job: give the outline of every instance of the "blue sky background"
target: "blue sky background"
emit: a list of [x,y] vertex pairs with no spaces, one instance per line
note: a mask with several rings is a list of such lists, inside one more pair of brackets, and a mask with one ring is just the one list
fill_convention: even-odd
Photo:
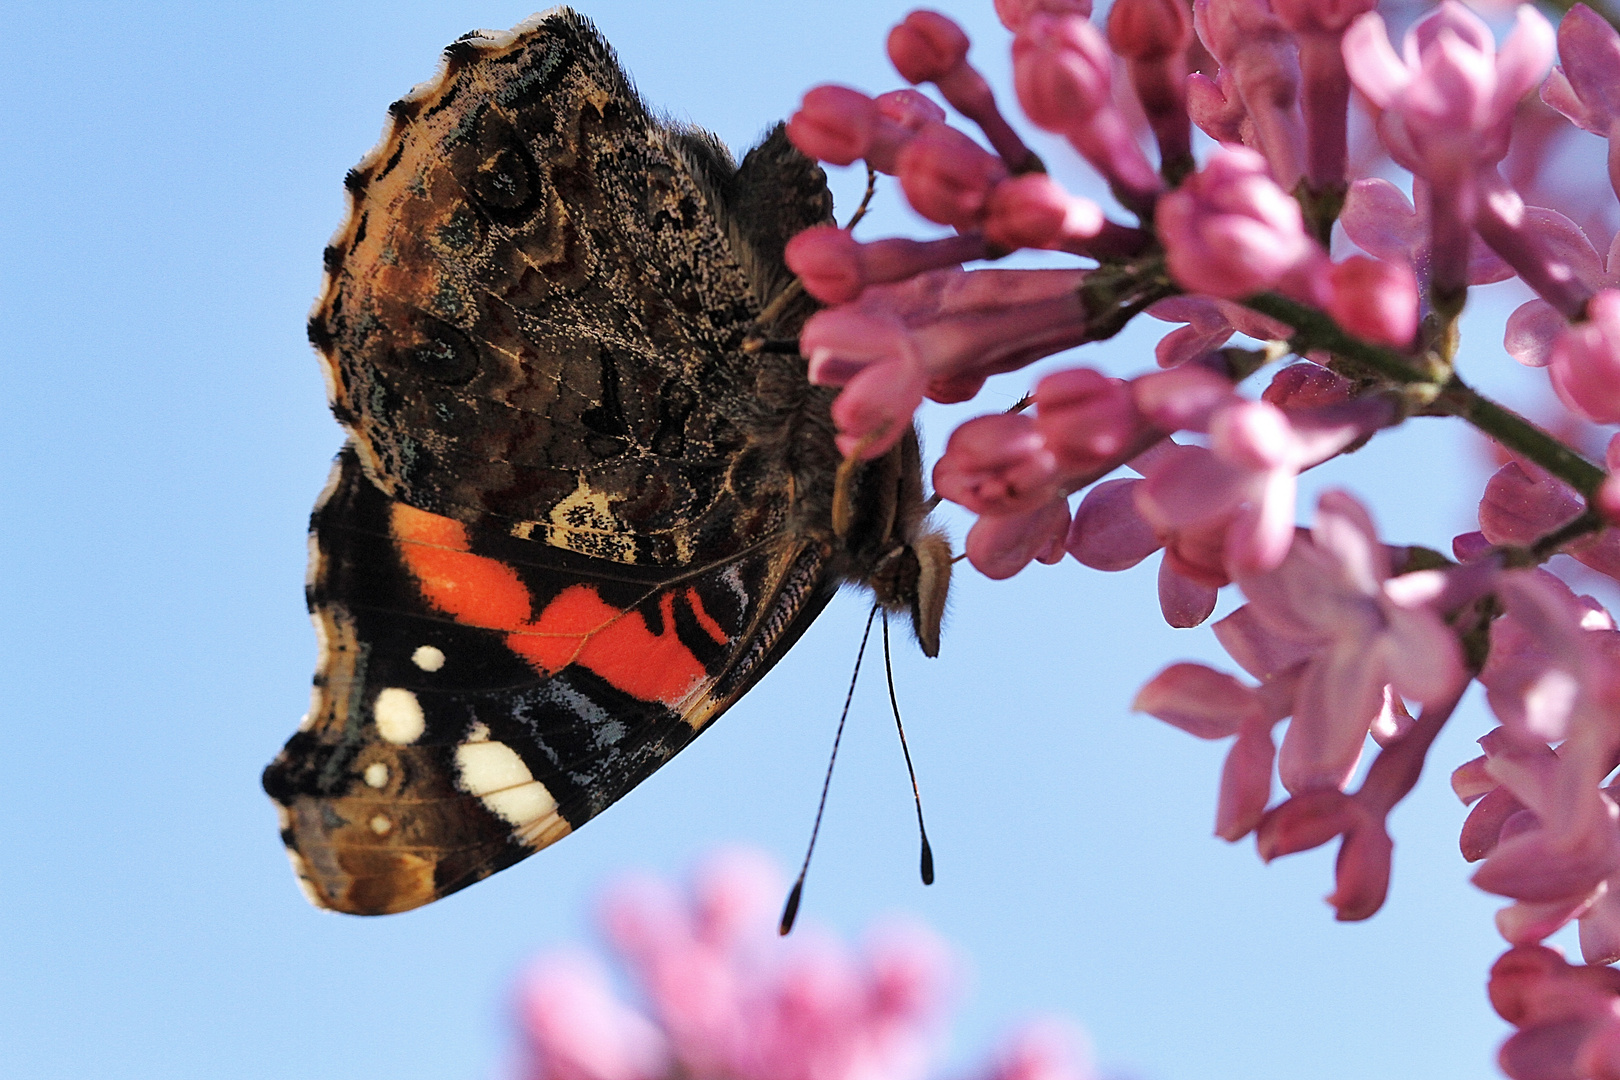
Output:
[[[512,974],[539,951],[586,935],[595,890],[628,868],[677,872],[721,842],[757,844],[790,866],[801,856],[865,606],[857,596],[837,601],[782,665],[703,739],[580,835],[445,902],[405,915],[365,921],[313,911],[295,889],[257,776],[305,711],[315,644],[302,603],[306,517],[340,440],[302,327],[320,280],[320,252],[344,210],[340,178],[378,139],[387,103],[433,73],[439,49],[469,28],[513,26],[530,7],[491,1],[269,5],[28,3],[7,8],[0,119],[0,326],[0,478],[8,511],[0,520],[0,1073],[20,1077],[498,1077],[511,1044],[506,1011]],[[1368,924],[1336,925],[1320,897],[1331,889],[1331,849],[1262,867],[1247,843],[1232,848],[1209,835],[1222,748],[1128,711],[1135,688],[1173,659],[1223,660],[1208,630],[1170,631],[1154,605],[1156,559],[1133,572],[1104,576],[1070,562],[999,583],[960,573],[940,659],[900,648],[895,667],[938,859],[939,883],[920,887],[908,787],[875,667],[858,694],[806,903],[806,917],[851,933],[894,911],[923,918],[959,948],[971,973],[941,1075],[962,1075],[1017,1020],[1056,1011],[1086,1026],[1110,1075],[1165,1080],[1348,1080],[1370,1076],[1487,1077],[1504,1027],[1484,1001],[1483,975],[1502,947],[1455,847],[1462,812],[1444,781],[1489,723],[1473,700],[1437,744],[1421,787],[1395,815],[1397,871],[1389,906]],[[822,80],[878,91],[897,85],[881,46],[905,5],[600,2],[589,8],[651,102],[715,130],[739,151]],[[1389,538],[1440,547],[1471,525],[1483,467],[1468,443],[1437,421],[1418,421],[1309,480],[1362,490]],[[1487,385],[1512,373],[1498,342],[1510,293],[1497,293],[1470,326],[1471,370]],[[977,61],[1005,87],[1006,37],[985,3],[943,3],[974,35]],[[1005,406],[1032,380],[1006,375],[969,408],[928,414],[928,443],[940,447],[953,419]],[[1148,368],[1156,322],[1086,356],[1118,375]],[[921,231],[889,187],[864,235]],[[1036,145],[1066,183],[1089,183],[1072,153],[1044,137]]]

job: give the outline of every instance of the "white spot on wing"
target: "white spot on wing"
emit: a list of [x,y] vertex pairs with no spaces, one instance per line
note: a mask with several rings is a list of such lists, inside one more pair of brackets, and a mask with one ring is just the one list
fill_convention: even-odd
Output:
[[401,688],[392,687],[381,690],[375,702],[373,711],[378,731],[381,737],[388,742],[400,745],[412,743],[422,735],[425,729],[425,717],[419,701],[411,691]]
[[486,808],[515,826],[523,826],[554,814],[558,805],[544,785],[534,780],[527,766],[512,748],[501,742],[485,741],[460,744],[455,750],[461,789],[480,798]]
[[421,645],[412,653],[412,662],[420,669],[427,672],[435,672],[441,669],[444,665],[446,658],[444,652],[433,645]]
[[393,825],[392,821],[384,815],[379,814],[372,817],[369,822],[369,826],[373,832],[380,836],[385,835],[392,829]]
[[364,780],[367,785],[379,789],[385,787],[389,778],[389,767],[381,761],[372,763],[364,769]]

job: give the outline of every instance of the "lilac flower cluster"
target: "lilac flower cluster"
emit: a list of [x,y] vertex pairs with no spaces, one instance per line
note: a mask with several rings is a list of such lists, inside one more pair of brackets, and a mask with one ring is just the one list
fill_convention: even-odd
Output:
[[[628,882],[609,895],[600,913],[603,931],[643,999],[644,1011],[618,997],[608,968],[589,952],[556,953],[535,963],[519,982],[515,1014],[522,1037],[518,1074],[526,1080],[919,1080],[926,1075],[945,1017],[954,965],[943,943],[919,926],[894,926],[874,935],[859,954],[828,934],[804,927],[789,940],[776,936],[776,916],[783,883],[764,857],[741,851],[714,856],[699,870],[688,893],[652,877]],[[977,1075],[983,1080],[1091,1080],[1093,1073],[1079,1034],[1050,1019],[1019,1030]]]
[[[967,401],[989,377],[1113,334],[1140,313],[1176,324],[1155,349],[1159,369],[1124,379],[1081,366],[1042,377],[1022,411],[981,416],[957,427],[932,475],[938,493],[976,514],[965,557],[992,579],[1071,556],[1096,570],[1124,570],[1160,550],[1159,604],[1170,625],[1194,627],[1214,614],[1218,590],[1235,583],[1247,601],[1213,630],[1250,681],[1197,664],[1172,664],[1143,687],[1135,706],[1204,739],[1234,738],[1220,787],[1216,832],[1231,841],[1253,834],[1264,859],[1341,841],[1332,904],[1341,919],[1365,919],[1383,904],[1392,867],[1387,815],[1415,784],[1430,746],[1472,681],[1480,682],[1499,724],[1452,782],[1471,809],[1460,840],[1479,887],[1509,900],[1497,923],[1512,948],[1492,975],[1493,1002],[1520,1031],[1502,1052],[1512,1077],[1620,1077],[1620,979],[1568,965],[1539,942],[1574,920],[1588,965],[1620,962],[1620,836],[1620,632],[1605,610],[1541,566],[1559,552],[1620,581],[1620,435],[1602,464],[1467,385],[1458,373],[1459,316],[1471,286],[1516,277],[1536,295],[1510,318],[1504,347],[1520,363],[1545,369],[1558,400],[1582,422],[1620,424],[1620,240],[1597,244],[1566,214],[1527,203],[1504,166],[1534,95],[1579,128],[1610,140],[1609,181],[1620,192],[1620,33],[1579,3],[1554,27],[1531,6],[1519,7],[1500,46],[1485,22],[1454,0],[1444,0],[1408,29],[1398,53],[1372,0],[1114,0],[1100,28],[1087,0],[995,0],[1011,44],[1016,99],[1030,123],[1062,137],[1109,185],[1115,209],[1064,191],[1004,117],[957,24],[937,12],[915,11],[889,34],[888,55],[907,83],[928,85],[984,136],[982,142],[951,126],[942,107],[912,88],[873,97],[838,85],[812,89],[788,127],[795,145],[815,158],[895,176],[914,210],[954,232],[943,239],[856,241],[846,229],[813,228],[788,245],[788,264],[823,305],[799,339],[814,382],[842,388],[833,409],[844,454],[871,458],[891,448],[923,401]],[[1297,476],[1418,415],[1458,417],[1490,436],[1508,457],[1480,498],[1480,530],[1454,538],[1451,555],[1382,542],[1365,505],[1342,490],[1323,495],[1309,530],[1296,527]],[[1076,256],[1072,269],[964,269],[1024,248]],[[1384,160],[1353,164],[1349,134],[1353,98],[1367,108]],[[1263,370],[1271,379],[1256,397],[1238,386]],[[1412,195],[1379,175],[1405,170]],[[1352,791],[1369,739],[1378,751]],[[1194,126],[1216,143],[1195,157]],[[1241,333],[1263,347],[1229,345]]]

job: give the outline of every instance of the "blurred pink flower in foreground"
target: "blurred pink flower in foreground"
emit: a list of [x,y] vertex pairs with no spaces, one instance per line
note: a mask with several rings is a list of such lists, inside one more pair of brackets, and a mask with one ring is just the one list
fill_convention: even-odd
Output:
[[[729,850],[706,861],[685,894],[662,879],[634,878],[609,893],[599,915],[604,933],[646,1006],[640,1009],[616,997],[606,965],[578,951],[551,955],[536,962],[519,981],[516,1010],[522,1041],[519,1075],[525,1080],[921,1080],[938,1048],[955,967],[944,944],[920,926],[894,924],[873,933],[859,951],[811,927],[784,939],[775,932],[784,883],[766,858],[749,852]],[[991,1063],[975,1072],[983,1080],[1089,1080],[1093,1075],[1082,1037],[1064,1025],[1046,1021],[1015,1033]]]

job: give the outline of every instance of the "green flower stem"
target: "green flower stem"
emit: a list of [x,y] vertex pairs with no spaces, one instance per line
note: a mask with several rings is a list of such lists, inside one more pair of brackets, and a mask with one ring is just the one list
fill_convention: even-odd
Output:
[[1349,335],[1326,314],[1274,292],[1247,298],[1244,305],[1295,328],[1288,345],[1301,355],[1314,350],[1327,351],[1354,369],[1346,374],[1371,375],[1415,391],[1414,400],[1426,410],[1461,417],[1506,448],[1526,458],[1563,480],[1590,501],[1605,477],[1604,471],[1522,416],[1474,391],[1452,372],[1449,365],[1436,355],[1414,357]]

